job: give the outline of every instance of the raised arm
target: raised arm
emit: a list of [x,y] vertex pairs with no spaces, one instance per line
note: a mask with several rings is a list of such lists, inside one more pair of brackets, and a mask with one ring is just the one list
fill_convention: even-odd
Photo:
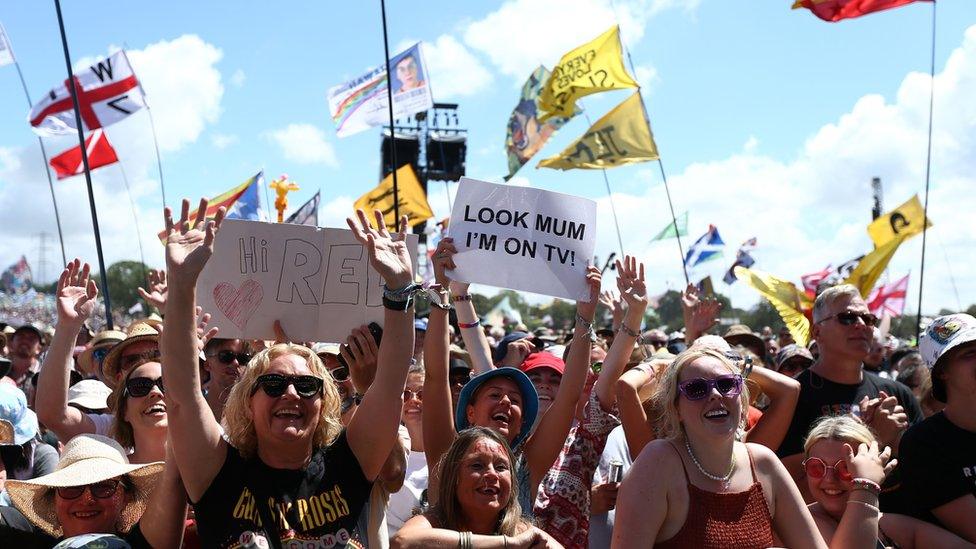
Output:
[[590,335],[601,284],[601,274],[598,268],[589,266],[586,276],[589,289],[589,301],[577,301],[577,319],[563,377],[555,399],[549,409],[542,417],[534,433],[525,445],[525,457],[530,470],[530,476],[534,499],[535,489],[552,466],[563,446],[570,429],[579,397],[583,389],[589,367],[590,348],[591,344]]
[[602,408],[608,412],[612,410],[616,401],[615,384],[623,372],[639,335],[644,313],[648,304],[647,293],[644,276],[644,265],[631,256],[626,256],[623,263],[617,260],[617,284],[622,300],[627,303],[626,311],[606,357],[594,388]]
[[685,326],[685,342],[690,347],[694,341],[716,324],[721,305],[717,300],[706,297],[702,298],[697,287],[693,284],[689,283],[682,295],[682,309]]
[[[428,325],[424,343],[424,358],[425,376],[424,380],[423,437],[424,451],[429,465],[428,498],[432,504],[436,502],[437,485],[439,481],[437,464],[456,438],[452,399],[449,381],[449,337],[447,325],[448,311],[432,306],[428,321]],[[445,288],[449,282],[445,270],[454,268],[453,255],[456,251],[451,238],[445,238],[438,245],[433,257],[433,263],[435,282]],[[459,305],[465,303],[473,309],[469,301],[455,303]]]
[[782,442],[790,426],[800,392],[800,383],[794,379],[769,369],[758,367],[751,370],[748,379],[754,381],[759,385],[761,392],[767,395],[770,400],[770,404],[754,427],[745,434],[745,441],[761,444],[775,451]]
[[[470,357],[475,375],[486,372],[494,368],[489,345],[469,293],[469,284],[451,280],[450,285],[451,296],[462,298],[454,302],[460,333]],[[440,242],[448,241],[453,249],[453,239],[445,238]]]
[[145,539],[154,548],[169,548],[178,549],[182,544],[187,506],[186,495],[172,449],[172,445],[168,443],[166,448],[165,467],[163,473],[154,488],[142,517],[139,522],[140,529]]
[[67,405],[67,396],[72,365],[71,354],[78,334],[83,324],[91,315],[96,304],[97,290],[95,283],[89,276],[90,268],[87,263],[82,265],[79,259],[73,259],[62,272],[57,283],[57,306],[58,322],[50,347],[42,364],[39,376],[35,404],[38,419],[64,442],[81,433],[95,433],[95,424],[88,416],[75,407]]
[[226,457],[226,442],[222,440],[220,427],[200,389],[198,358],[199,347],[195,307],[196,284],[200,273],[212,254],[215,235],[224,217],[223,207],[218,211],[214,220],[205,220],[208,201],[201,200],[196,219],[189,220],[189,202],[183,199],[180,219],[174,224],[171,211],[167,207],[164,214],[167,238],[166,259],[169,289],[165,307],[164,332],[160,344],[164,365],[169,436],[186,491],[192,501],[199,501],[219,471]]
[[[402,393],[412,356],[414,336],[413,325],[414,311],[412,305],[404,310],[394,310],[384,306],[384,336],[380,345],[375,378],[347,428],[347,440],[367,480],[375,479],[385,463],[396,440],[402,405]],[[358,222],[350,218],[346,220],[357,239],[368,251],[371,266],[380,274],[388,291],[402,290],[413,283],[413,272],[405,238],[407,222],[405,215],[400,221],[400,231],[392,236],[387,230],[380,210],[374,211],[377,229],[371,227],[364,211],[357,210]]]
[[631,459],[636,459],[648,443],[655,438],[655,434],[644,409],[641,397],[642,388],[655,380],[656,373],[650,363],[643,363],[622,374],[616,383],[615,389],[619,414],[630,453]]

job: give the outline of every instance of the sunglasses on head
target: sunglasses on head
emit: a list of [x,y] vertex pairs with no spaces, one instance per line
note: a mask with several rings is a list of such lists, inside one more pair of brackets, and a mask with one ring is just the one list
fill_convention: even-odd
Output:
[[862,313],[850,312],[848,311],[829,316],[821,320],[820,323],[824,322],[831,319],[836,318],[839,324],[844,326],[848,326],[856,324],[859,318],[866,326],[871,327],[877,326],[879,322],[879,318],[873,314],[869,313]]
[[93,498],[100,499],[106,499],[112,497],[116,492],[121,481],[117,479],[111,479],[88,485],[65,487],[60,487],[56,489],[57,493],[62,499],[71,500],[81,497],[85,490],[89,490]]
[[811,478],[820,479],[826,476],[828,470],[833,469],[839,478],[845,482],[850,482],[854,477],[848,470],[846,462],[842,459],[837,461],[834,465],[827,465],[821,458],[811,457],[802,462],[806,475]]
[[742,387],[742,377],[738,374],[731,374],[717,377],[712,379],[696,378],[679,383],[678,390],[682,394],[689,400],[695,401],[704,399],[710,394],[713,389],[717,389],[720,394],[725,397],[732,397],[737,396],[741,393]]
[[294,386],[296,393],[303,398],[312,398],[322,393],[323,387],[323,380],[315,376],[307,375],[297,375],[265,374],[258,377],[251,392],[252,397],[259,387],[262,389],[266,395],[272,398],[276,398],[282,396],[286,391],[289,385]]
[[160,391],[164,393],[163,377],[153,379],[146,377],[133,377],[126,380],[125,390],[126,396],[139,397],[144,397],[149,394],[154,386],[158,386]]
[[253,356],[244,352],[239,353],[229,350],[222,350],[205,356],[209,358],[216,357],[218,361],[225,365],[229,365],[236,359],[239,365],[246,366]]

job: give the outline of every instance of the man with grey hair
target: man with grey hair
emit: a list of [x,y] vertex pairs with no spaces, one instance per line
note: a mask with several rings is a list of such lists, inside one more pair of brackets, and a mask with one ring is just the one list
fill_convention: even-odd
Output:
[[812,424],[820,417],[830,415],[853,414],[860,417],[877,435],[881,446],[889,446],[896,452],[900,437],[909,424],[919,421],[922,417],[918,403],[909,389],[896,381],[882,378],[863,368],[863,361],[870,352],[873,337],[872,330],[878,323],[877,317],[871,313],[856,287],[846,284],[829,288],[818,296],[814,306],[811,334],[819,346],[819,358],[807,369],[796,376],[801,385],[801,392],[791,424],[778,453],[804,494],[808,496],[802,470],[803,442]]

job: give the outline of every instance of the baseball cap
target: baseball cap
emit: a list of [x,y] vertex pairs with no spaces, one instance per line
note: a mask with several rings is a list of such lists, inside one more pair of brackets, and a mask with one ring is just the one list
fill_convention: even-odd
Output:
[[519,368],[522,372],[527,373],[535,369],[542,368],[549,368],[555,370],[561,375],[565,372],[565,364],[563,360],[550,353],[544,352],[536,352],[529,355],[522,363]]

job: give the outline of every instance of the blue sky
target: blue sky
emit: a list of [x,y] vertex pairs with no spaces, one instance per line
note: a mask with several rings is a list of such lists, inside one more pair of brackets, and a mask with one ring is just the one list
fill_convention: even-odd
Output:
[[[790,10],[791,1],[725,2],[710,0],[513,0],[506,2],[388,1],[387,9],[391,48],[425,40],[435,100],[459,103],[462,122],[469,129],[468,176],[498,182],[506,170],[505,127],[523,81],[539,62],[551,67],[563,52],[595,36],[618,20],[637,71],[678,212],[691,210],[689,243],[714,222],[730,245],[725,257],[694,274],[721,278],[739,242],[757,236],[756,268],[790,279],[866,252],[871,246],[863,227],[870,221],[870,177],[881,176],[886,185],[885,206],[896,206],[923,188],[932,6],[926,2],[835,24],[824,23],[805,10]],[[263,167],[269,179],[285,171],[303,187],[290,198],[295,208],[320,188],[324,194],[320,221],[336,226],[356,198],[379,182],[379,128],[338,140],[328,114],[325,90],[383,62],[379,2],[243,2],[88,3],[65,0],[63,7],[74,61],[107,55],[111,47],[127,46],[157,116],[168,199],[221,193]],[[975,230],[969,216],[975,163],[976,115],[969,99],[976,90],[976,28],[976,13],[970,0],[945,0],[939,4],[936,73],[945,73],[944,92],[937,97],[931,234],[924,310],[976,303],[975,268],[957,259],[971,254]],[[0,81],[0,199],[12,210],[6,239],[0,245],[0,263],[7,264],[23,253],[36,262],[38,231],[56,232],[34,137],[25,122],[27,107],[13,67],[2,67]],[[668,221],[658,167],[644,164],[608,171],[627,249],[648,262],[652,292],[682,286],[674,242],[647,243]],[[52,2],[5,1],[0,14],[35,100],[66,77]],[[151,235],[159,224],[160,198],[147,116],[139,114],[106,130],[123,159],[139,208],[139,221],[148,263],[161,265],[163,254]],[[598,172],[537,170],[530,161],[514,183],[586,196],[600,201],[597,253],[603,257],[617,246],[602,176]],[[137,257],[133,224],[115,167],[95,174],[108,261]],[[69,255],[94,259],[82,177],[57,184]],[[908,242],[892,262],[891,278],[917,273],[921,238]],[[588,127],[579,116],[557,134],[535,160],[556,153]],[[584,98],[582,106],[595,120],[627,95],[621,91]],[[750,288],[717,284],[742,307],[757,300]],[[434,183],[429,198],[438,216],[448,214],[443,184]],[[72,145],[64,139],[49,141],[51,153]],[[913,278],[909,309],[914,311],[918,282]]]

